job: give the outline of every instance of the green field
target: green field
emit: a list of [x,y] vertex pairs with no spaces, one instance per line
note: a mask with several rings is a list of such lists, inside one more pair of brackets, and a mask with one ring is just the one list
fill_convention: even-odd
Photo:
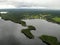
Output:
[[55,20],[53,21],[60,22],[60,17],[55,17],[51,19]]

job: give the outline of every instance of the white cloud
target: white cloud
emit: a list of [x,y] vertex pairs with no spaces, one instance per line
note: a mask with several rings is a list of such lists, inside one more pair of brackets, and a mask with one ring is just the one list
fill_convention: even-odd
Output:
[[11,8],[16,8],[16,7],[12,5],[8,5],[4,4],[5,5],[0,5],[0,9],[4,9]]
[[0,4],[1,4],[0,6],[1,7],[1,5],[5,4],[7,5],[11,5],[17,7],[17,8],[24,7],[29,7],[27,8],[32,7],[45,7],[49,9],[60,9],[60,0],[0,0]]

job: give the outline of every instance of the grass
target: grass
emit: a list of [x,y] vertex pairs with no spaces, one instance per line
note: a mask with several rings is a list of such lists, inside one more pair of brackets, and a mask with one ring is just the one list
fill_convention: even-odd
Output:
[[55,17],[51,19],[55,20],[53,21],[60,22],[60,17]]
[[48,45],[60,45],[60,42],[59,44],[57,38],[52,36],[43,35],[39,37],[42,41]]

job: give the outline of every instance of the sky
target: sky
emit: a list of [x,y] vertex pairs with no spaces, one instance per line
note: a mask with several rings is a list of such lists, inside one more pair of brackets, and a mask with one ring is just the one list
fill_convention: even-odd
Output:
[[0,0],[0,9],[13,8],[37,8],[40,9],[38,8],[45,9],[60,9],[60,0]]

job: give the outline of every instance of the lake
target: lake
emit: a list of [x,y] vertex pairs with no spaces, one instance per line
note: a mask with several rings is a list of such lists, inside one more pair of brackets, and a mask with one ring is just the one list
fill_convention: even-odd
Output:
[[[43,20],[43,19],[27,19],[27,20],[22,20],[25,21],[27,25],[31,25],[34,26],[36,29],[35,31],[33,30],[31,31],[34,36],[36,37],[34,39],[30,39],[26,37],[23,33],[21,33],[21,30],[27,28],[27,26],[25,27],[20,25],[21,25],[10,21],[5,21],[6,20],[0,19],[0,42],[1,42],[1,40],[4,40],[2,42],[4,42],[5,45],[9,45],[7,44],[8,41],[6,40],[11,39],[9,37],[13,37],[13,38],[16,38],[18,42],[19,41],[20,45],[47,45],[43,43],[38,37],[42,35],[51,35],[51,36],[54,36],[58,38],[59,41],[60,41],[60,25],[56,24],[56,23],[48,22],[49,21]],[[4,41],[6,41],[4,42]],[[10,40],[11,41],[11,40]],[[6,43],[5,43],[6,42]]]

